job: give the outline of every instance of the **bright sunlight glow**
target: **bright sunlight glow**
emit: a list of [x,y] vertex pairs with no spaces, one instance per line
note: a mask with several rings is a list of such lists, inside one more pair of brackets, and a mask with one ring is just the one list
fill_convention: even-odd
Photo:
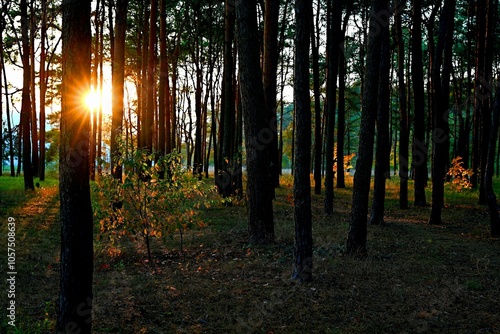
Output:
[[100,94],[97,92],[92,90],[86,95],[85,99],[85,103],[87,107],[91,110],[95,110],[99,108],[100,106],[101,101],[100,100]]

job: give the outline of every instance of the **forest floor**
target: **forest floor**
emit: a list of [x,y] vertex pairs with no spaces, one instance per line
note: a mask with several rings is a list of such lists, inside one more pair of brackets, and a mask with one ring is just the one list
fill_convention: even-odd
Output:
[[[348,226],[352,183],[345,189],[335,189],[335,214],[326,218],[322,211],[323,196],[313,195],[314,277],[312,283],[298,284],[290,281],[294,239],[293,201],[290,177],[285,177],[275,199],[276,243],[267,247],[247,244],[246,209],[244,204],[206,209],[202,214],[206,227],[185,232],[181,253],[179,237],[156,240],[153,244],[153,261],[149,263],[142,243],[129,241],[114,246],[101,241],[95,243],[94,299],[93,333],[419,333],[500,333],[500,240],[489,238],[489,219],[486,207],[477,205],[477,193],[465,190],[460,193],[448,191],[443,226],[431,226],[427,224],[430,208],[398,209],[396,179],[389,181],[385,227],[368,226],[368,256],[363,260],[343,255]],[[0,270],[3,276],[7,275],[5,255],[7,217],[14,217],[16,221],[16,325],[15,329],[7,325],[6,302],[2,303],[0,333],[54,333],[58,301],[60,232],[58,212],[58,191],[56,185],[44,183],[33,195],[24,195],[20,179],[15,187],[7,177],[0,177],[0,218],[2,222],[0,246],[3,250]],[[1,300],[6,301],[6,289],[2,288]]]

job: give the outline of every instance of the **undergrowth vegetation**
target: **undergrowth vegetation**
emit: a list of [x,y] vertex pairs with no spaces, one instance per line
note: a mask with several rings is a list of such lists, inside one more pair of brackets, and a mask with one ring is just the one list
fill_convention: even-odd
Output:
[[[101,175],[94,185],[93,210],[100,224],[98,237],[108,237],[113,244],[123,237],[140,238],[144,240],[148,255],[148,259],[151,260],[150,237],[162,238],[167,237],[173,237],[174,232],[178,232],[181,238],[181,250],[184,231],[195,226],[204,227],[204,222],[199,216],[201,208],[207,208],[218,203],[208,195],[214,191],[214,187],[208,187],[200,180],[194,177],[191,171],[182,166],[180,154],[174,152],[157,159],[155,153],[149,153],[143,150],[135,150],[126,154],[122,152],[119,164],[123,165],[123,180],[116,179],[109,173]],[[150,162],[156,160],[155,165]]]
[[[214,180],[194,180],[189,171],[180,170],[187,183],[204,192],[200,203],[196,192],[175,203],[179,210],[193,209],[196,213],[183,221],[193,223],[189,229],[182,225],[182,237],[177,223],[172,220],[165,227],[148,216],[156,224],[149,229],[162,231],[161,237],[151,235],[152,260],[149,261],[134,200],[123,192],[116,198],[96,183],[93,194],[94,206],[101,205],[96,217],[93,333],[131,333],[427,333],[495,333],[500,331],[499,305],[500,277],[500,247],[497,240],[489,237],[488,208],[477,205],[477,191],[468,189],[459,192],[446,188],[446,208],[443,212],[444,226],[426,225],[430,209],[410,206],[407,211],[398,208],[398,178],[392,178],[387,182],[386,227],[368,226],[368,256],[361,260],[344,255],[352,190],[352,177],[346,177],[346,189],[335,189],[335,212],[327,218],[323,213],[323,196],[312,195],[314,254],[313,281],[304,285],[291,282],[294,236],[292,175],[283,175],[274,203],[276,242],[271,245],[253,245],[248,243],[245,201],[235,201],[230,207],[219,203],[218,193],[211,191]],[[57,318],[60,238],[57,187],[43,185],[32,194],[2,192],[1,220],[16,217],[18,240],[17,331],[10,332],[4,313],[0,321],[0,333],[54,333]],[[127,225],[101,231],[101,220],[107,220],[110,214],[119,214]],[[14,188],[9,178],[0,177],[0,189]],[[114,212],[111,205],[123,200],[121,212]],[[153,176],[149,181],[148,191],[155,191],[156,187]],[[159,194],[150,199],[166,201]],[[126,187],[127,172],[120,187]],[[6,240],[2,237],[0,245],[3,249]],[[500,189],[497,178],[494,189]],[[17,183],[22,190],[22,179]]]

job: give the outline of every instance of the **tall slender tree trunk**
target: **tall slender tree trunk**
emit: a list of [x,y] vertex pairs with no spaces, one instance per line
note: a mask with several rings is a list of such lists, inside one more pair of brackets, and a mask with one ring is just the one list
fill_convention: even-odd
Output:
[[[99,13],[100,7],[100,0],[97,0],[96,4],[94,21],[95,27],[95,34],[93,46],[94,59],[93,60],[93,68],[91,76],[91,86],[95,93],[98,89],[98,72],[100,53],[99,55],[100,39],[100,17]],[[92,126],[91,127],[92,131],[90,139],[90,157],[89,162],[90,166],[90,178],[93,182],[95,180],[96,166],[96,151],[98,120],[98,115],[99,107],[91,109],[92,117],[91,122]]]
[[117,0],[116,11],[114,49],[114,54],[112,72],[112,124],[111,129],[112,133],[111,140],[111,170],[113,177],[121,182],[122,178],[122,166],[119,160],[121,155],[120,148],[121,139],[123,131],[124,101],[125,62],[125,43],[127,19],[128,0]]
[[193,59],[195,66],[196,85],[195,92],[195,113],[196,117],[195,132],[194,157],[193,174],[201,180],[203,168],[203,144],[204,140],[203,135],[203,115],[202,104],[203,82],[203,65],[201,62],[202,46],[200,42],[200,10],[199,5],[194,5],[195,28],[194,41]]
[[300,281],[312,281],[313,256],[312,249],[313,248],[312,231],[311,204],[310,168],[311,154],[311,112],[309,86],[309,71],[310,21],[312,8],[310,0],[295,0],[295,6],[296,29],[295,36],[295,59],[294,64],[295,82],[294,87],[296,131],[295,136],[294,173],[294,184],[293,188],[294,204],[295,237],[294,264],[292,279]]
[[[3,92],[2,94],[3,80],[2,76],[3,70],[3,65],[4,67],[3,60],[0,63],[0,176],[4,175],[3,174],[3,166],[4,158],[3,154],[4,150],[3,129],[4,129],[3,124]],[[4,53],[3,52],[3,39],[4,23],[0,17],[0,54]],[[1,12],[0,15],[4,15]],[[7,83],[4,84],[7,85]],[[9,117],[9,115],[6,116]]]
[[414,128],[412,148],[412,167],[414,170],[414,204],[417,206],[426,206],[426,200],[425,189],[428,177],[427,174],[427,163],[428,151],[425,138],[425,101],[423,72],[422,49],[422,12],[421,1],[414,0],[412,16],[413,24],[413,30],[411,40],[411,49],[412,59],[411,68],[414,98]]
[[[14,161],[14,145],[13,134],[10,109],[8,89],[6,83],[4,86],[6,104],[6,108],[7,128],[9,140],[9,150],[11,178],[16,176]],[[2,65],[2,71],[4,82],[5,84],[7,81],[4,55],[0,48],[0,61]],[[1,47],[1,42],[0,45]]]
[[[358,254],[362,255],[366,253],[367,222],[368,204],[373,156],[373,150],[375,126],[378,104],[378,99],[379,69],[380,65],[382,37],[380,33],[380,24],[377,19],[382,10],[387,10],[388,6],[388,0],[371,0],[370,28],[368,38],[368,43],[364,84],[362,99],[362,111],[360,128],[358,153],[354,181],[351,214],[347,243],[347,252],[354,255]],[[384,21],[386,25],[390,22]]]
[[143,126],[142,131],[144,138],[144,147],[148,152],[152,152],[153,148],[154,125],[155,107],[156,106],[155,99],[155,74],[156,54],[155,50],[156,42],[156,21],[158,10],[158,0],[151,0],[150,16],[149,21],[149,35],[147,63],[147,75],[146,73],[147,81],[146,110],[144,110]]
[[[316,42],[316,35],[315,30],[314,15],[311,10],[311,47],[312,55],[314,102],[315,118],[314,131],[314,172],[315,194],[321,194],[322,168],[322,129],[321,104],[320,81],[319,58],[319,46]],[[318,4],[318,16],[320,15],[319,10],[319,1]]]
[[345,180],[344,157],[345,133],[346,128],[345,119],[346,110],[345,105],[345,98],[346,78],[347,67],[345,55],[345,36],[350,15],[353,7],[353,3],[347,4],[346,14],[344,15],[340,45],[341,49],[339,53],[339,93],[338,91],[339,99],[338,103],[337,136],[337,188],[345,188]]
[[57,327],[57,333],[67,333],[76,329],[82,334],[91,334],[93,294],[92,290],[93,268],[93,218],[90,197],[89,172],[89,152],[90,118],[89,112],[81,102],[81,96],[90,90],[91,44],[90,10],[91,0],[78,1],[63,0],[62,8],[63,14],[62,34],[63,38],[62,53],[62,94],[60,148],[60,186],[61,257],[59,308]]
[[491,112],[493,96],[492,77],[494,34],[494,14],[496,1],[492,0],[485,0],[484,7],[484,29],[484,33],[481,33],[482,41],[484,44],[484,55],[482,77],[480,77],[480,97],[479,95],[481,106],[481,140],[480,175],[479,204],[487,204],[486,194],[485,175],[488,156],[488,143],[490,138],[491,118]]
[[409,152],[408,148],[409,144],[409,134],[408,113],[406,99],[406,91],[404,67],[405,53],[405,47],[402,29],[402,11],[404,7],[404,1],[396,0],[396,6],[397,10],[395,23],[396,25],[396,35],[398,46],[398,71],[399,93],[399,102],[400,124],[399,139],[400,137],[399,150],[399,176],[400,180],[399,203],[400,208],[404,209],[408,208],[408,189],[409,167]]
[[[99,49],[99,86],[100,100],[103,101],[104,72],[104,56],[103,58],[104,50],[104,30],[105,14],[104,3],[101,12],[100,26]],[[96,154],[97,166],[97,172],[99,176],[102,170],[101,160],[102,152],[102,145],[103,111],[103,106],[101,102],[99,109],[97,124],[97,150]],[[110,41],[114,41],[113,34],[111,28],[110,37]],[[115,45],[112,45],[113,50]]]
[[[168,68],[167,43],[166,0],[160,0],[159,6],[160,6],[159,14],[160,18],[160,33],[159,46],[160,58],[158,104],[158,148],[159,154],[163,155],[167,153],[167,139],[168,141],[168,147],[170,144],[170,118],[166,118],[170,116],[168,109],[169,109],[169,85]],[[169,146],[169,151],[170,154],[171,149]]]
[[267,126],[270,131],[270,138],[266,138],[266,150],[268,151],[269,161],[271,165],[272,182],[274,187],[279,187],[279,181],[280,169],[278,147],[277,120],[276,108],[277,104],[276,98],[277,92],[277,72],[279,55],[278,50],[278,36],[279,26],[278,28],[280,0],[266,0],[264,14],[264,38],[263,67],[263,81],[266,104],[268,114],[266,118]]
[[258,38],[256,0],[236,0],[236,13],[238,21],[238,46],[240,71],[239,76],[242,108],[245,125],[245,136],[247,156],[247,191],[249,230],[249,240],[253,243],[272,243],[274,239],[274,227],[272,198],[272,186],[270,176],[270,167],[266,149],[261,140],[262,136],[266,131],[267,124],[265,122],[268,112],[266,108],[260,63],[259,49],[255,47],[255,42]]
[[31,120],[30,124],[31,128],[31,159],[33,176],[39,176],[38,167],[39,169],[38,130],[37,105],[36,104],[36,79],[35,56],[35,38],[37,27],[37,22],[35,14],[35,4],[33,0],[29,4],[30,9],[29,20],[29,47],[30,51],[29,55],[30,69],[31,72],[30,77],[30,93],[31,115]]
[[389,76],[391,64],[389,21],[381,25],[381,49],[379,75],[378,98],[378,105],[376,125],[377,129],[376,148],[376,157],[373,201],[370,222],[368,223],[376,225],[384,225],[385,199],[385,194],[386,178],[390,178],[390,163],[391,141],[389,134],[390,111],[389,107],[390,99],[390,81]]
[[45,110],[46,104],[45,97],[46,99],[47,83],[47,76],[45,67],[47,54],[46,53],[47,23],[47,0],[41,0],[41,17],[42,15],[40,38],[40,60],[39,79],[40,89],[39,93],[40,107],[40,146],[39,173],[40,182],[45,180],[45,162],[46,150],[45,146],[46,142],[46,114]]
[[235,103],[233,82],[234,80],[234,57],[233,52],[234,32],[235,20],[234,3],[226,2],[225,7],[225,27],[224,48],[223,93],[223,107],[221,111],[221,126],[219,127],[221,143],[219,159],[221,169],[216,177],[215,181],[220,193],[223,197],[227,197],[233,194],[231,169],[234,151],[234,146]]
[[327,112],[326,139],[326,148],[325,153],[326,161],[325,166],[326,170],[325,175],[325,191],[324,210],[326,214],[333,214],[334,184],[334,144],[335,122],[337,87],[337,77],[339,65],[339,49],[341,26],[342,1],[338,0],[329,0],[331,4],[331,8],[327,26],[328,31],[327,44],[327,87],[326,108]]
[[455,0],[445,0],[440,17],[438,37],[438,42],[433,63],[432,74],[433,98],[435,102],[435,108],[432,112],[433,122],[433,158],[432,181],[433,185],[431,215],[429,221],[430,224],[442,224],[441,212],[444,205],[444,184],[447,171],[447,165],[449,158],[449,125],[448,121],[449,107],[450,78],[452,62],[452,53],[454,22],[455,4]]
[[27,0],[21,0],[20,8],[21,12],[22,47],[23,80],[20,129],[22,136],[22,155],[24,179],[24,186],[25,190],[34,190],[32,163],[31,157],[32,153],[31,148],[30,128],[31,112],[32,114],[30,99],[31,72],[29,52],[30,53],[28,30],[28,15]]
[[500,220],[498,206],[492,180],[494,172],[494,165],[496,144],[498,136],[498,132],[500,111],[500,81],[498,81],[496,89],[494,105],[492,111],[491,124],[491,128],[488,149],[488,161],[486,166],[485,181],[485,192],[490,215],[490,232],[492,237],[500,237]]

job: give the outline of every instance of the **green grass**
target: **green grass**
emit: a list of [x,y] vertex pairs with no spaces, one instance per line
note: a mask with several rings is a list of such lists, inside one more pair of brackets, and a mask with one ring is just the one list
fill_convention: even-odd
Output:
[[35,183],[37,183],[41,186],[36,188],[34,192],[24,190],[24,180],[22,176],[17,177],[5,176],[6,175],[0,177],[0,217],[4,217],[9,215],[13,209],[20,207],[24,203],[45,188],[50,188],[58,185],[58,179],[49,178],[42,182],[35,178]]
[[[344,254],[351,200],[352,178],[348,177],[346,189],[335,189],[334,214],[328,217],[323,214],[323,195],[312,195],[314,254],[314,281],[306,284],[297,284],[290,281],[294,244],[292,177],[288,175],[283,177],[274,202],[276,242],[271,245],[250,245],[247,240],[247,220],[245,203],[241,201],[229,206],[214,206],[201,212],[207,227],[190,230],[184,235],[184,251],[180,252],[178,235],[153,241],[153,262],[148,264],[143,244],[127,238],[120,244],[111,245],[104,239],[95,242],[94,305],[94,333],[390,333],[462,333],[499,331],[498,304],[500,257],[498,241],[489,237],[487,208],[478,205],[474,192],[446,193],[448,207],[443,210],[444,225],[435,227],[426,224],[431,208],[413,208],[411,181],[409,209],[401,211],[398,206],[398,180],[394,176],[387,184],[386,227],[368,226],[368,257],[362,260],[349,257]],[[8,209],[19,221],[19,236],[23,238],[23,245],[19,250],[19,316],[19,333],[53,333],[56,319],[59,265],[59,237],[57,189],[52,186],[27,197],[22,190],[12,194],[18,200]],[[0,332],[7,330],[3,319]],[[214,184],[211,178],[206,185]],[[112,252],[119,248],[121,253]]]

